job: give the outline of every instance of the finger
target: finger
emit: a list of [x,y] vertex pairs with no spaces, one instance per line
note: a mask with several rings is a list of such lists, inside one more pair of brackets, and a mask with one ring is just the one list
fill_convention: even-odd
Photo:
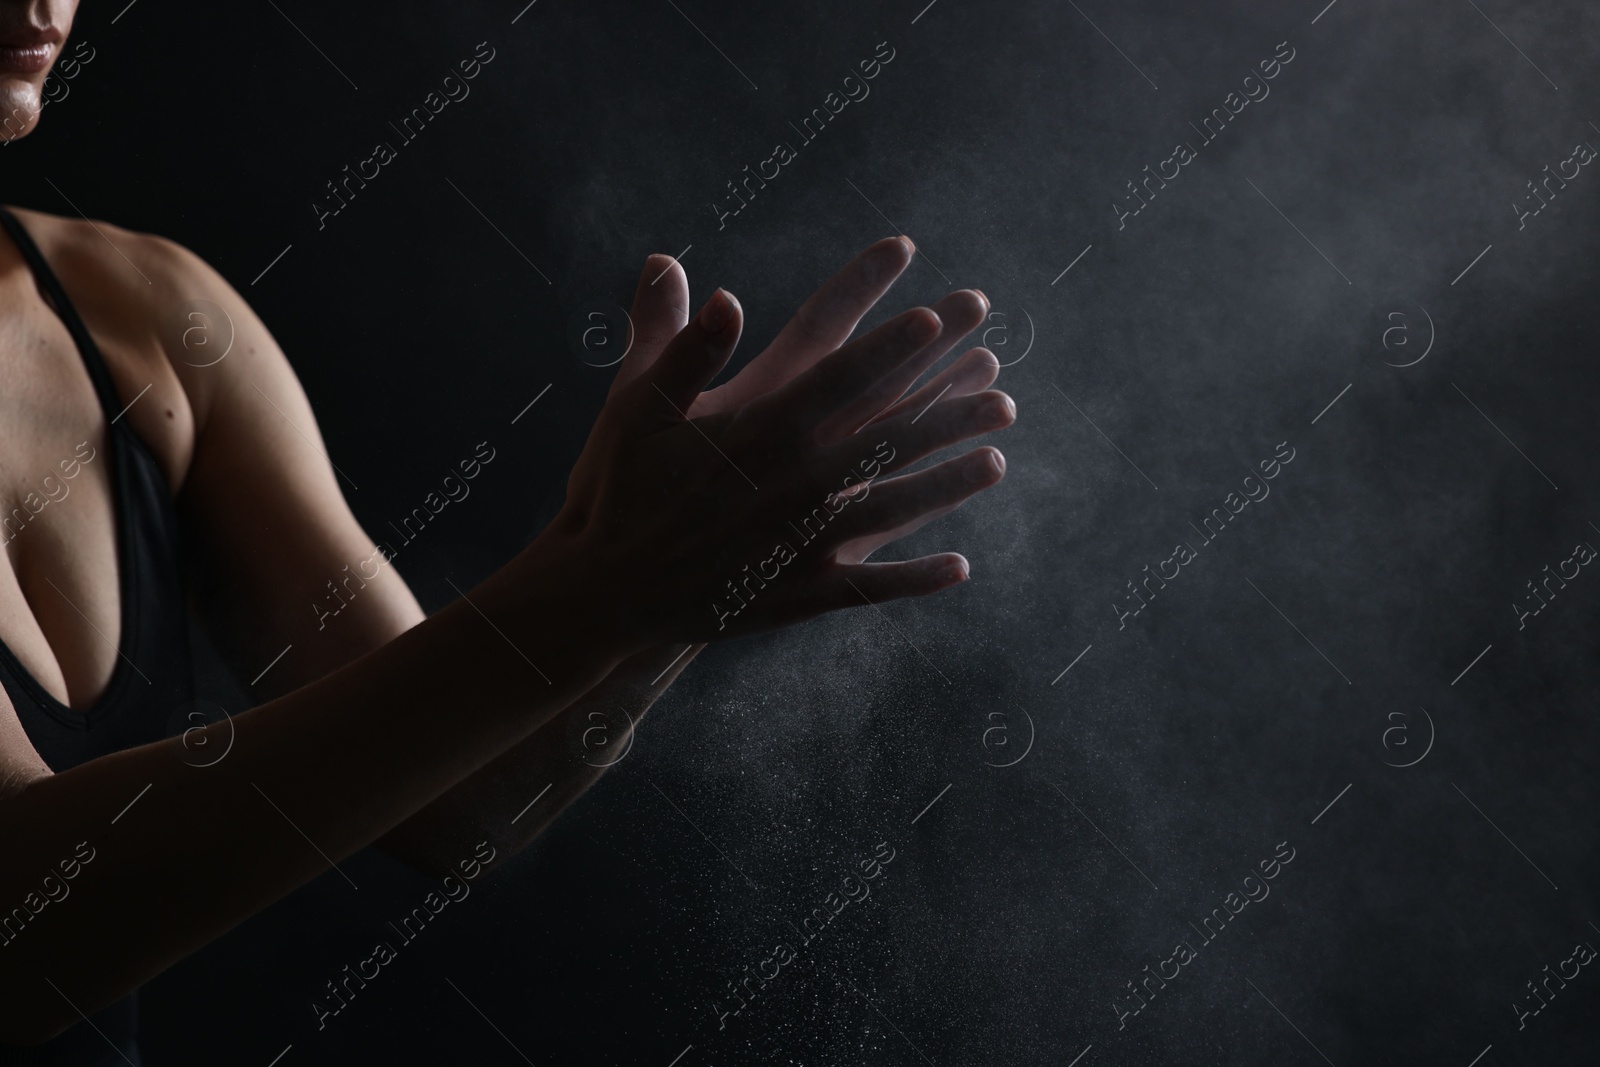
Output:
[[[920,412],[906,412],[824,452],[820,459],[819,469],[847,469],[857,464],[865,477],[870,480],[906,467],[933,453],[967,439],[1007,427],[1016,420],[1016,406],[1007,394],[996,390],[988,390],[970,396],[943,400]],[[868,439],[877,442],[870,459],[864,459]],[[885,447],[890,450],[887,458],[882,454]]]
[[881,547],[906,536],[960,507],[964,500],[956,503],[931,510],[895,528],[849,541],[837,548],[834,559],[841,564],[855,564],[864,562]]
[[[719,288],[690,322],[669,343],[653,366],[641,378],[656,392],[666,399],[680,416],[684,416],[689,406],[702,389],[726,364],[736,346],[742,326],[742,309],[731,293]],[[648,407],[653,401],[647,397],[644,401]]]
[[939,334],[942,323],[930,308],[915,308],[894,317],[862,337],[834,351],[806,373],[756,403],[780,413],[782,418],[802,427],[815,428],[931,343]]
[[653,254],[647,257],[637,285],[629,321],[631,332],[628,351],[613,382],[613,390],[635,379],[656,362],[665,347],[687,324],[689,312],[689,293],[686,273],[674,257],[661,254]]
[[817,582],[821,588],[817,595],[825,603],[824,611],[846,607],[874,605],[901,598],[928,595],[964,582],[970,571],[967,560],[958,553],[943,553],[908,561],[836,566]]
[[959,290],[944,297],[932,307],[942,323],[939,335],[911,359],[901,364],[826,421],[819,430],[819,439],[826,441],[842,439],[853,433],[902,395],[926,370],[946,354],[966,335],[982,323],[989,310],[988,300],[977,290]]
[[818,289],[797,311],[770,346],[724,385],[711,392],[719,396],[719,404],[743,404],[792,380],[847,341],[864,315],[878,302],[908,266],[915,248],[907,237],[884,238],[868,247]]
[[979,347],[969,350],[913,393],[887,408],[871,421],[870,425],[889,420],[906,411],[922,411],[941,398],[955,399],[986,389],[996,380],[1000,368],[996,357],[989,349]]
[[850,336],[861,319],[890,288],[910,263],[915,248],[909,238],[895,237],[881,240],[868,247],[825,283],[802,305],[770,346],[776,360],[811,355],[807,366],[841,346]]
[[826,538],[835,545],[902,527],[937,509],[949,509],[1002,480],[1006,464],[1001,453],[993,447],[984,447],[913,474],[871,483],[863,490],[851,496],[838,497],[828,503],[830,508],[839,507],[839,513],[826,528]]

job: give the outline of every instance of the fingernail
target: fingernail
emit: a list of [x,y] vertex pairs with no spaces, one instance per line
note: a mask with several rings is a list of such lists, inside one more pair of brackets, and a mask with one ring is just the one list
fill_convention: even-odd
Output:
[[898,239],[906,245],[908,255],[914,254],[916,250],[916,245],[909,236],[904,235],[900,235]]
[[980,410],[979,417],[982,424],[986,426],[998,426],[1007,422],[1012,414],[1009,398],[1001,397],[986,402]]
[[994,452],[985,451],[975,454],[968,462],[965,469],[965,476],[968,484],[982,484],[992,480],[1004,471],[1003,461],[997,461]]
[[947,565],[940,570],[940,580],[947,583],[954,583],[962,581],[967,577],[968,571],[964,562],[955,562]]
[[727,326],[733,317],[734,305],[732,295],[720,287],[705,304],[698,316],[698,323],[708,334],[717,334]]
[[982,290],[975,288],[973,291],[982,299],[986,307],[992,307],[992,302]]

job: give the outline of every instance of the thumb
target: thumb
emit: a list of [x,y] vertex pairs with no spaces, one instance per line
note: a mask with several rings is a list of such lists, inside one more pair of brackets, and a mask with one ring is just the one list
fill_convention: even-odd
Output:
[[727,363],[738,341],[742,326],[742,309],[731,293],[719,288],[699,312],[670,342],[654,365],[643,375],[653,392],[660,391],[682,417],[704,388]]

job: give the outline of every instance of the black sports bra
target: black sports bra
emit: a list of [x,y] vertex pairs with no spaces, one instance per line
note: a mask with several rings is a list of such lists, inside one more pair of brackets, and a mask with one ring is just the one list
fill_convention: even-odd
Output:
[[[52,697],[0,640],[0,680],[29,739],[51,769],[58,772],[103,755],[158,740],[188,725],[183,718],[194,695],[194,678],[178,552],[179,527],[166,478],[149,450],[121,417],[125,411],[98,349],[60,283],[17,217],[0,207],[0,221],[25,258],[40,287],[72,336],[107,419],[106,456],[92,460],[111,464],[117,530],[121,625],[118,661],[106,691],[91,708],[75,710]],[[138,1065],[136,993],[112,1005],[45,1044],[26,1048],[0,1045],[0,1067],[28,1065]],[[0,539],[27,538],[30,514],[0,515]],[[8,912],[0,918],[27,921]]]

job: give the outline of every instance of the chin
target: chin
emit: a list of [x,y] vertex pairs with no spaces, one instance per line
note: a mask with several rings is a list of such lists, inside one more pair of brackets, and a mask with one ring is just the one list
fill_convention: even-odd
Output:
[[0,143],[8,143],[29,133],[37,123],[42,106],[40,88],[31,80],[13,77],[0,77]]

